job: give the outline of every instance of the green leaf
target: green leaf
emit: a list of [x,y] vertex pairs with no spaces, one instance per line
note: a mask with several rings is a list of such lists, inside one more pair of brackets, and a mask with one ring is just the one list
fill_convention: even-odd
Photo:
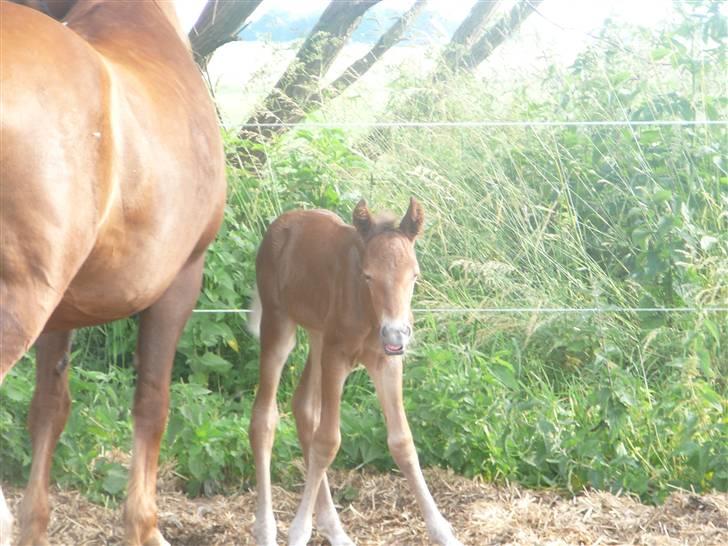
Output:
[[518,389],[518,382],[513,372],[513,369],[506,366],[500,363],[493,363],[490,369],[491,373],[506,386],[512,389]]
[[662,59],[666,56],[671,53],[672,49],[665,47],[656,47],[651,53],[651,58],[656,61]]
[[715,322],[709,319],[704,319],[703,324],[710,333],[714,341],[720,346],[720,334],[717,326]]
[[650,230],[643,227],[639,227],[634,229],[632,233],[632,239],[635,244],[643,248],[646,248],[647,241],[651,234]]
[[202,480],[207,474],[207,470],[205,462],[202,455],[201,450],[197,449],[195,453],[190,453],[190,456],[188,460],[188,467],[190,472],[194,478],[198,480]]
[[703,400],[707,402],[711,407],[717,411],[722,412],[725,401],[718,393],[709,386],[707,384],[703,384],[700,389]]
[[107,469],[102,485],[104,491],[113,496],[120,494],[124,489],[128,478],[126,470],[121,465],[113,462]]
[[31,392],[24,392],[20,389],[16,388],[14,384],[8,382],[7,386],[3,386],[3,394],[8,398],[13,401],[17,402],[21,402],[28,401],[31,397]]
[[216,354],[208,351],[201,356],[198,360],[198,362],[206,371],[222,374],[229,372],[233,365],[228,361]]
[[668,201],[672,198],[672,191],[665,189],[656,191],[653,195],[652,198],[655,203],[660,203]]

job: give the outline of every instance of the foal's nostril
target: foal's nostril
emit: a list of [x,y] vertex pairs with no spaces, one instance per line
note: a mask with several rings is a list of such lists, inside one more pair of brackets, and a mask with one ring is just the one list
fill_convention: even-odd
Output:
[[380,333],[384,351],[386,355],[403,355],[409,342],[410,335],[412,331],[411,327],[408,322],[400,321],[382,325]]
[[386,339],[387,338],[401,336],[406,338],[410,337],[412,333],[412,329],[410,325],[405,325],[392,327],[385,325],[381,327],[380,333],[381,337]]

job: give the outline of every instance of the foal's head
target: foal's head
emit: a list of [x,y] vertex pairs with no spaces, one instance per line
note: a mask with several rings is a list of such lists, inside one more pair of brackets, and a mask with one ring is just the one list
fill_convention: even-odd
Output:
[[378,320],[379,332],[384,352],[389,355],[403,355],[412,333],[411,316],[411,301],[415,282],[419,274],[419,268],[414,249],[414,241],[422,231],[424,223],[424,212],[421,205],[411,197],[409,208],[397,227],[393,218],[376,218],[371,215],[364,200],[360,201],[353,213],[353,223],[364,241],[365,247],[361,267],[361,274],[367,285],[374,310]]

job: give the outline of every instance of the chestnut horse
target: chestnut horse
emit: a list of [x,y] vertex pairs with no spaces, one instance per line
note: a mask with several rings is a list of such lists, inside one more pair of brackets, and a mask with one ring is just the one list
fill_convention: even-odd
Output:
[[423,228],[424,211],[414,198],[398,226],[390,216],[372,217],[363,200],[353,211],[354,228],[341,221],[335,214],[320,210],[286,212],[272,223],[265,235],[256,259],[257,293],[250,321],[250,330],[261,335],[260,380],[249,430],[256,468],[258,500],[254,533],[259,546],[276,545],[276,526],[271,503],[270,460],[277,418],[276,393],[283,366],[295,342],[296,325],[308,331],[309,355],[292,405],[299,438],[307,465],[307,475],[302,500],[289,531],[289,545],[300,546],[307,544],[312,532],[312,516],[315,508],[318,530],[334,546],[354,545],[343,529],[332,500],[325,473],[340,445],[339,412],[344,381],[357,363],[363,364],[373,380],[387,423],[389,451],[413,489],[433,543],[449,546],[460,545],[430,494],[421,471],[402,403],[403,356],[412,333],[410,304],[419,269],[413,244]]
[[[68,357],[72,329],[139,314],[133,452],[125,514],[125,534],[129,545],[167,545],[157,528],[155,489],[158,453],[167,415],[171,367],[178,339],[199,294],[205,251],[220,227],[225,199],[224,156],[215,111],[170,1],[45,0],[46,14],[66,17],[63,24],[35,9],[0,1],[0,295],[0,381],[33,343],[36,347],[37,384],[28,417],[33,449],[30,478],[19,512],[20,544],[47,544],[48,486],[52,454],[69,414]],[[0,545],[9,545],[12,518],[0,491]]]

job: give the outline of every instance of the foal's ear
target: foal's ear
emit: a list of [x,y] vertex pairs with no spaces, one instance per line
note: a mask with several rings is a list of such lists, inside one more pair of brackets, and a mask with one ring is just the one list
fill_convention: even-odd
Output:
[[372,222],[371,214],[370,213],[365,200],[361,199],[356,206],[352,215],[352,220],[353,224],[357,230],[362,236],[366,236],[371,228]]
[[419,236],[422,232],[424,227],[424,210],[420,203],[413,197],[411,197],[409,207],[400,224],[399,229],[412,240]]

